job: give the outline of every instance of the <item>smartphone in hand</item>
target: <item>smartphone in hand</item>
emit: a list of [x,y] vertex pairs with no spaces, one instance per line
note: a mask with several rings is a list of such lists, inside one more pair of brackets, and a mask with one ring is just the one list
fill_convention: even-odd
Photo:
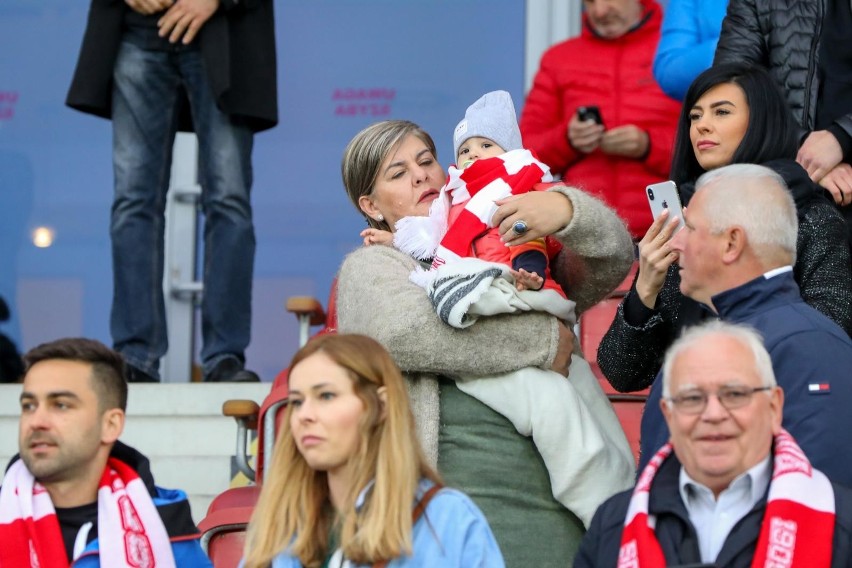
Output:
[[602,118],[599,107],[595,106],[582,106],[577,108],[577,113],[579,120],[583,121],[592,120],[596,123],[600,125],[604,125]]
[[676,185],[673,181],[666,181],[660,183],[652,184],[646,187],[646,194],[651,210],[654,219],[658,218],[664,209],[669,209],[669,217],[667,223],[671,223],[674,218],[680,219],[680,224],[677,230],[680,230],[684,224],[682,207]]

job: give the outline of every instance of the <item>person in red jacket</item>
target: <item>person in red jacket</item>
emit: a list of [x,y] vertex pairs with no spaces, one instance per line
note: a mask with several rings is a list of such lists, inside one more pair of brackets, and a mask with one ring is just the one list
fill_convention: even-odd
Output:
[[[585,11],[581,36],[552,46],[543,56],[520,119],[520,127],[525,145],[569,184],[579,186],[600,197],[613,207],[626,222],[634,238],[638,240],[644,235],[653,220],[644,193],[648,184],[667,179],[680,104],[663,93],[653,78],[652,63],[660,35],[661,9],[655,0],[584,0]],[[599,110],[600,124],[593,118],[583,119],[577,109],[595,105]]]

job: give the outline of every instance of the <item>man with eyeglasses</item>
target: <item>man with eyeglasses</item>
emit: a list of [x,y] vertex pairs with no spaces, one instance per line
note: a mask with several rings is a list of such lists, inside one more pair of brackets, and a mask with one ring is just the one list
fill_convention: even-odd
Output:
[[613,496],[599,508],[581,545],[574,567],[746,566],[852,567],[852,490],[832,483],[822,472],[812,466],[794,438],[782,426],[784,391],[777,385],[772,362],[759,334],[747,326],[715,321],[691,328],[668,349],[663,368],[663,397],[660,406],[671,433],[671,440],[658,450],[641,475],[635,489]]
[[[763,337],[779,384],[787,394],[783,425],[796,439],[813,463],[833,481],[852,487],[852,449],[844,434],[852,431],[852,340],[838,325],[804,302],[793,275],[798,223],[795,204],[783,180],[771,169],[751,164],[736,164],[710,171],[698,179],[696,192],[684,214],[684,227],[671,239],[671,248],[678,252],[682,292],[728,322],[743,323],[755,328]],[[663,395],[662,381],[658,375],[651,389],[641,424],[640,470],[670,437],[659,403]]]

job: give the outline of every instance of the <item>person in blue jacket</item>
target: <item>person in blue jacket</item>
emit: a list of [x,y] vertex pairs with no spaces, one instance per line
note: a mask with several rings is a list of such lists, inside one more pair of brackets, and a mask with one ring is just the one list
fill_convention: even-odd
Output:
[[726,14],[727,1],[719,0],[670,0],[664,12],[660,39],[653,64],[653,72],[655,79],[663,91],[672,98],[683,100],[687,90],[694,79],[703,71],[709,68],[712,64],[723,21]]
[[449,568],[504,567],[503,558],[486,519],[473,502],[461,492],[442,487],[437,474],[428,466],[417,438],[407,390],[400,371],[386,350],[378,342],[364,335],[332,334],[317,337],[295,354],[289,368],[289,403],[256,508],[247,529],[244,568],[273,568],[385,566],[389,568],[431,566]]
[[203,568],[213,567],[199,544],[199,533],[193,521],[185,492],[156,487],[146,456],[117,440],[124,428],[127,397],[124,363],[121,355],[96,341],[82,338],[67,338],[40,345],[24,355],[25,372],[20,402],[19,451],[5,472],[0,492],[0,567],[19,567],[82,568],[140,566]]
[[[714,313],[723,320],[751,325],[762,335],[779,385],[785,392],[784,428],[794,437],[815,466],[837,483],[852,486],[852,454],[848,451],[846,439],[838,433],[852,431],[852,382],[848,379],[852,365],[852,340],[838,325],[804,302],[792,273],[796,247],[797,218],[795,205],[780,176],[768,167],[751,164],[737,164],[716,169],[700,177],[685,217],[685,227],[672,238],[671,246],[678,256],[682,292]],[[659,406],[663,381],[658,375],[651,389],[641,425],[640,470],[670,436]]]

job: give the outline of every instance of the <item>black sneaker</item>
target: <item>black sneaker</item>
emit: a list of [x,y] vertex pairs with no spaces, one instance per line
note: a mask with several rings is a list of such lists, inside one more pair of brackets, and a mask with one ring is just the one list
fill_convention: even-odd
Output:
[[128,363],[125,363],[125,378],[128,383],[158,383],[159,379],[152,376],[146,373],[140,369]]
[[232,357],[229,357],[216,364],[209,374],[204,377],[204,382],[260,382],[259,376],[252,371],[244,369],[243,365],[236,359]]

